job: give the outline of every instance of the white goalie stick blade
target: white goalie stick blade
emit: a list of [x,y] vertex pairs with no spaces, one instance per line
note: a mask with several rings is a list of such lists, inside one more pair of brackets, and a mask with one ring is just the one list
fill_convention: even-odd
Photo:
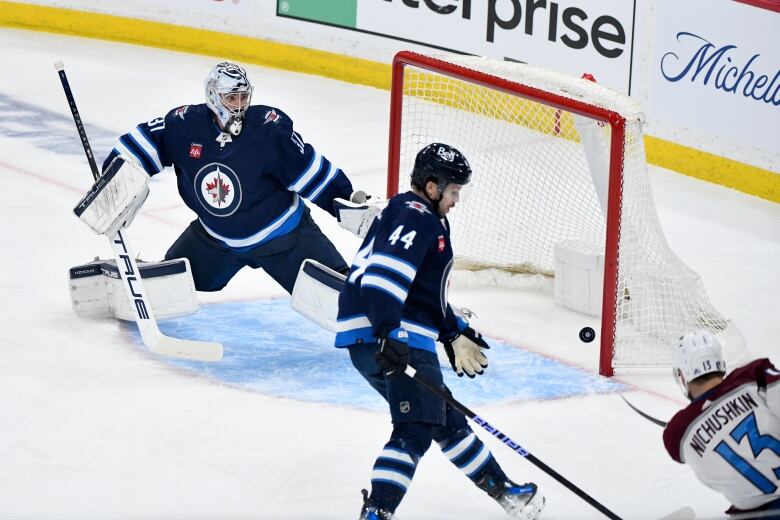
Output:
[[164,335],[160,332],[160,336],[155,344],[149,346],[150,350],[158,354],[174,357],[193,360],[212,362],[221,360],[223,352],[223,347],[220,343],[181,339]]
[[160,331],[153,313],[152,306],[142,282],[139,269],[136,261],[133,257],[129,245],[123,236],[122,231],[118,231],[115,236],[109,239],[117,264],[117,268],[129,299],[135,312],[135,320],[139,328],[143,343],[153,352],[163,355],[186,359],[204,361],[218,361],[222,358],[223,348],[219,343],[180,339],[167,336]]
[[695,520],[696,516],[695,511],[691,507],[687,506],[686,506],[658,519],[661,520]]

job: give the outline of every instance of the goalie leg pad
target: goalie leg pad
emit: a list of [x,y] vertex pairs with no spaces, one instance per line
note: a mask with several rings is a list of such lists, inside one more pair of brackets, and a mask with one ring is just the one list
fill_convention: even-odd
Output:
[[338,332],[338,323],[337,319],[339,295],[347,277],[312,259],[307,259],[302,263],[293,289],[291,305],[294,310],[329,331]]
[[[115,317],[122,320],[134,321],[135,312],[124,290],[115,260],[96,260],[87,264],[72,267],[69,272],[69,283],[72,306],[77,315],[81,317]],[[189,262],[186,258],[157,262],[139,262],[139,270],[149,297],[155,316],[159,319],[178,317],[195,313],[199,308]]]

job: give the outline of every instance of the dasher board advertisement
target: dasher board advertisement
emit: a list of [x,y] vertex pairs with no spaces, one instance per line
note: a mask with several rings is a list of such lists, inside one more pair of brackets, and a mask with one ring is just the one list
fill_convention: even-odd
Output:
[[429,47],[433,53],[437,50],[486,56],[499,59],[530,63],[578,76],[585,72],[591,73],[602,83],[625,93],[631,93],[636,0],[327,0],[277,0],[277,16],[318,23]]
[[683,2],[658,2],[656,16],[655,55],[650,74],[649,112],[656,118],[704,132],[771,153],[780,154],[780,40],[780,11],[759,7],[760,2],[739,2],[732,0],[687,0]]

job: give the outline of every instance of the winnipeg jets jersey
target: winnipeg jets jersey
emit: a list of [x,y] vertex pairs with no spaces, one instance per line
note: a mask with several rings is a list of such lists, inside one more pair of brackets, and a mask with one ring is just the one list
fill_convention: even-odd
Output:
[[178,107],[165,116],[143,123],[122,136],[104,163],[104,169],[117,154],[135,158],[149,175],[155,175],[171,164],[175,168],[179,193],[186,205],[196,213],[206,231],[227,246],[239,250],[256,246],[292,231],[298,224],[305,207],[300,195],[334,215],[333,197],[348,199],[353,189],[346,175],[305,141],[293,128],[293,121],[279,109],[260,105],[251,106],[246,113],[241,134],[234,136],[221,132],[205,104]]
[[452,334],[465,327],[465,322],[455,316],[447,301],[447,284],[453,257],[447,218],[439,218],[428,201],[411,192],[394,196],[371,226],[353,262],[347,281],[340,294],[336,346],[341,347],[376,341],[377,337],[399,327],[408,331],[408,346],[434,352],[437,339]]
[[753,509],[780,498],[780,378],[780,374],[768,359],[759,359],[735,370],[717,386],[698,398],[674,416],[664,431],[663,436],[666,449],[674,460],[688,464],[705,485],[723,494],[733,505],[742,510]]

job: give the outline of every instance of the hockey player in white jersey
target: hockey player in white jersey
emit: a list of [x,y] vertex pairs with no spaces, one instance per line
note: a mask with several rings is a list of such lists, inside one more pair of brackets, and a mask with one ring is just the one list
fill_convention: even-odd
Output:
[[727,377],[719,341],[706,330],[698,330],[682,337],[675,350],[673,373],[691,404],[676,414],[668,424],[663,433],[664,444],[671,457],[678,462],[688,464],[705,485],[723,494],[734,505],[726,512],[741,518],[780,519],[780,373],[767,358],[759,359],[732,371]]

